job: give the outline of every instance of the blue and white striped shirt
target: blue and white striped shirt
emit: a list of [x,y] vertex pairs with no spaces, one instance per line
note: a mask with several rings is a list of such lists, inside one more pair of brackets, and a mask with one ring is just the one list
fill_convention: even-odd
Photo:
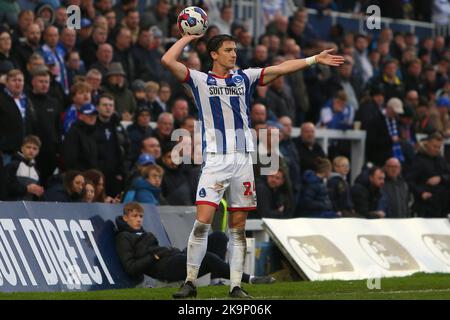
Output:
[[258,68],[241,70],[230,70],[228,76],[224,78],[217,76],[210,72],[208,74],[190,69],[184,82],[187,83],[192,91],[199,114],[199,118],[201,122],[202,144],[202,151],[218,153],[233,153],[238,151],[249,152],[254,152],[254,145],[252,135],[250,130],[251,126],[250,113],[251,101],[251,97],[257,85],[261,85],[264,74],[264,69]]

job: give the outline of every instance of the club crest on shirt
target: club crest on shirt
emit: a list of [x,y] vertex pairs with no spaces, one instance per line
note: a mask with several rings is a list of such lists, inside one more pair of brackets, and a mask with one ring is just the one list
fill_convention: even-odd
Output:
[[204,188],[202,188],[199,192],[199,196],[202,198],[206,197],[206,192]]
[[207,85],[211,86],[215,86],[217,85],[217,81],[214,77],[210,76],[209,76],[207,80]]
[[240,86],[242,84],[244,80],[242,76],[240,75],[235,75],[232,77],[232,81],[236,86]]

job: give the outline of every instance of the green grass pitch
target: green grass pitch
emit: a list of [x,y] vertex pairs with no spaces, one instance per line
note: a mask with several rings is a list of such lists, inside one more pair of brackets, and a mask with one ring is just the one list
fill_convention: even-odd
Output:
[[[381,299],[385,300],[402,299],[450,299],[450,274],[429,274],[419,273],[412,276],[397,278],[381,278],[381,289],[367,289],[367,281],[321,281],[309,282],[305,281],[289,282],[280,282],[270,285],[244,285],[245,289],[256,299],[317,300],[351,300],[358,299],[371,300]],[[62,300],[161,300],[172,299],[170,295],[178,289],[174,288],[147,288],[141,289],[110,290],[90,292],[38,293],[0,293],[0,299],[11,300],[29,299]],[[226,299],[229,286],[209,286],[198,288],[198,299]]]

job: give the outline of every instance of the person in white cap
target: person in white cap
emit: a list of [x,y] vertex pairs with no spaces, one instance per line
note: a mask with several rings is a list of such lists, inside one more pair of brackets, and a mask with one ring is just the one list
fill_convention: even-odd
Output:
[[400,141],[398,115],[399,115],[404,113],[403,102],[398,98],[392,98],[387,101],[386,107],[379,115],[370,122],[367,129],[367,141],[366,139],[367,160],[379,166],[383,166],[387,159],[393,157],[397,158],[400,162],[404,162],[404,157]]

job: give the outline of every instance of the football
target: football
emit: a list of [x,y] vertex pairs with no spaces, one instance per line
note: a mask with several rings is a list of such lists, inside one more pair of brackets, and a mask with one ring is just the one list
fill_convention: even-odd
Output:
[[194,6],[190,6],[181,11],[177,19],[178,27],[182,35],[200,35],[204,34],[208,27],[208,21],[207,16],[204,10],[198,7]]

